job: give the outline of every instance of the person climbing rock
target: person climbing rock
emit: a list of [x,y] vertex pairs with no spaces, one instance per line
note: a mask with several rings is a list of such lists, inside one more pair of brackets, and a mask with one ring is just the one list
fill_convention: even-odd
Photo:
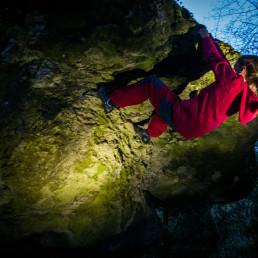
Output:
[[125,86],[116,90],[108,97],[103,86],[98,89],[98,95],[101,100],[106,113],[112,112],[115,107],[121,108],[139,104],[149,99],[156,111],[156,113],[150,122],[147,129],[137,128],[136,133],[140,135],[144,143],[148,143],[152,137],[157,137],[167,130],[168,126],[182,135],[185,139],[193,139],[204,135],[213,130],[235,113],[239,111],[239,122],[242,124],[248,123],[256,117],[258,112],[258,98],[257,94],[258,82],[258,57],[251,55],[243,55],[239,57],[233,69],[217,43],[213,39],[206,28],[201,28],[199,32],[201,39],[204,55],[210,68],[214,72],[215,78],[215,82],[207,86],[191,99],[183,100],[176,94],[157,77],[155,75],[147,77],[133,84]]

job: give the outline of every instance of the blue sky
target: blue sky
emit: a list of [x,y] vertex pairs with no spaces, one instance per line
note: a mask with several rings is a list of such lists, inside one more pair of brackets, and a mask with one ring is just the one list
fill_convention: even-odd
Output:
[[227,18],[223,18],[218,21],[218,18],[214,19],[215,18],[211,18],[211,11],[216,7],[220,7],[221,3],[218,2],[218,0],[181,0],[183,6],[191,12],[193,13],[194,18],[197,22],[206,26],[208,30],[214,37],[219,39],[229,44],[234,47],[235,47],[234,43],[233,38],[232,36],[221,38],[219,35],[219,31],[225,27],[225,24],[230,20]]
[[[258,25],[257,20],[258,14],[257,5],[257,1],[241,0],[230,1],[228,0],[181,0],[181,5],[188,9],[193,15],[197,22],[206,26],[211,34],[216,38],[231,45],[236,50],[244,54],[257,54],[257,42],[256,38]],[[217,18],[211,18],[213,14]]]
[[212,9],[216,6],[217,2],[217,0],[180,0],[182,1],[182,5],[191,12],[193,13],[194,17],[195,20],[199,23],[205,25],[212,34],[215,34],[217,23],[218,22],[212,19],[208,19],[210,13]]

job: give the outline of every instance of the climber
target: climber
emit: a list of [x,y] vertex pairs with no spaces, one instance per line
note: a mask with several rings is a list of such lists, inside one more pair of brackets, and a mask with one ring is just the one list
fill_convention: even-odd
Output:
[[181,100],[180,97],[171,90],[156,76],[149,76],[133,84],[125,86],[116,90],[109,97],[103,86],[98,89],[98,95],[101,100],[106,113],[110,113],[116,107],[120,108],[140,104],[149,98],[156,112],[149,124],[147,129],[137,128],[136,133],[140,135],[144,143],[148,143],[152,137],[157,137],[166,131],[168,125],[187,139],[193,139],[201,136],[216,128],[233,114],[239,111],[239,122],[243,124],[247,123],[256,117],[258,112],[258,98],[257,94],[258,82],[258,56],[244,55],[239,57],[233,69],[220,48],[205,28],[201,28],[199,31],[201,38],[204,55],[209,66],[215,75],[215,82],[201,90],[193,99]]

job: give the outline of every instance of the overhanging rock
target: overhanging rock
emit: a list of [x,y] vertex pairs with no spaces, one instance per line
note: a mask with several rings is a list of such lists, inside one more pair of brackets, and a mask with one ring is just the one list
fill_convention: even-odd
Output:
[[[2,16],[0,26],[1,43],[0,136],[1,141],[0,162],[0,194],[1,241],[4,245],[25,239],[41,246],[66,246],[85,247],[119,233],[153,215],[153,206],[177,207],[183,205],[234,201],[247,195],[255,186],[257,173],[253,147],[258,136],[257,119],[246,125],[239,125],[237,113],[217,129],[198,139],[187,140],[169,130],[160,137],[152,140],[150,144],[144,145],[134,131],[133,124],[149,119],[153,109],[149,102],[136,106],[117,110],[106,116],[96,93],[97,86],[101,84],[111,91],[128,83],[132,83],[148,74],[154,73],[183,98],[188,98],[191,92],[198,91],[214,80],[203,59],[199,43],[198,26],[187,10],[180,8],[175,2],[166,0],[146,1],[107,1],[95,0],[85,8],[75,4],[71,6],[63,5],[56,9],[43,3],[38,7],[24,3],[18,6],[1,9]],[[228,44],[221,44],[230,61],[239,55]]]

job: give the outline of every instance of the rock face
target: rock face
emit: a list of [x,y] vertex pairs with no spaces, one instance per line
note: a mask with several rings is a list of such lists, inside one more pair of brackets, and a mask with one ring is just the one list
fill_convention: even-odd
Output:
[[[17,6],[8,5],[1,9],[0,38],[1,63],[0,78],[0,121],[1,125],[0,173],[0,217],[1,243],[7,245],[17,241],[31,241],[41,246],[87,247],[134,227],[147,221],[156,221],[154,207],[178,207],[182,205],[229,202],[243,198],[252,190],[256,182],[257,171],[253,147],[258,136],[257,119],[245,125],[238,124],[238,114],[234,115],[217,129],[198,139],[186,140],[170,129],[161,136],[151,140],[150,144],[144,145],[134,131],[133,123],[147,126],[144,122],[150,117],[153,109],[149,101],[140,105],[116,110],[106,116],[96,93],[97,86],[103,85],[110,91],[136,81],[149,74],[156,74],[182,98],[188,98],[191,92],[198,91],[213,81],[213,76],[203,59],[198,34],[198,25],[187,10],[180,8],[175,2],[166,0],[142,1],[95,0],[83,8],[79,4],[56,6],[42,3],[39,7],[24,3]],[[221,42],[221,46],[230,60],[234,60],[238,55],[231,47]],[[150,231],[159,233],[157,221]]]

